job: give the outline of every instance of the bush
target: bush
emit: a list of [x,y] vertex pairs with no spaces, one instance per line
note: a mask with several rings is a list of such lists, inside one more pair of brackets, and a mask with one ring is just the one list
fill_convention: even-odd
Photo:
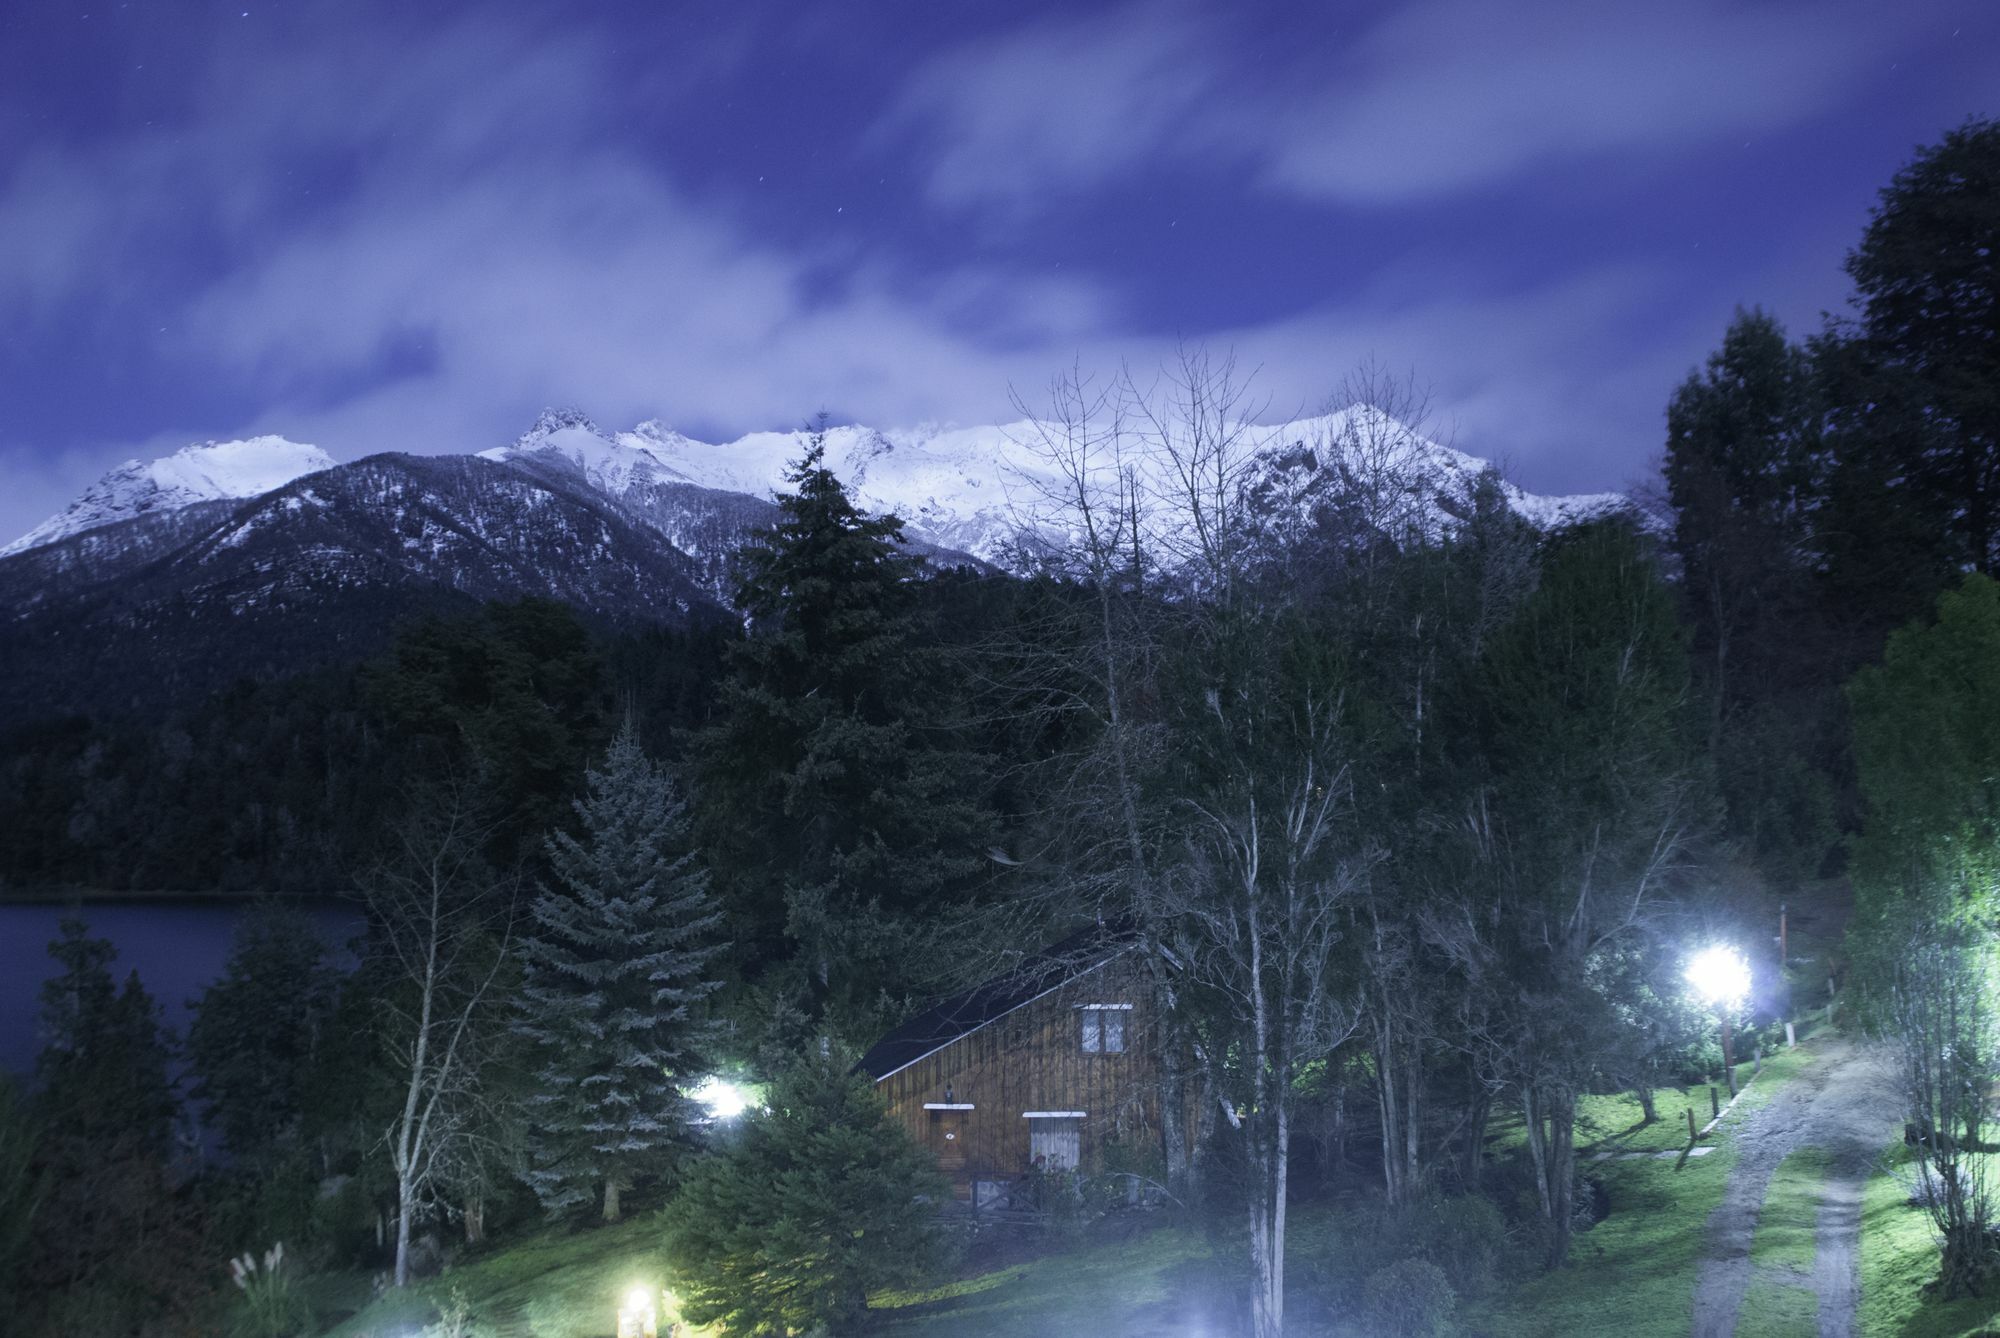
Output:
[[292,1338],[312,1332],[314,1319],[302,1291],[295,1285],[291,1269],[287,1267],[283,1244],[277,1243],[260,1258],[249,1252],[230,1260],[231,1280],[241,1294],[229,1327],[234,1338]]
[[1432,1338],[1452,1333],[1457,1296],[1443,1270],[1427,1260],[1410,1258],[1385,1266],[1369,1276],[1364,1288],[1364,1309],[1380,1334]]
[[872,1290],[928,1285],[948,1263],[947,1244],[937,1226],[935,1201],[950,1194],[931,1157],[891,1118],[865,1078],[852,1076],[837,1057],[810,1058],[773,1085],[768,1108],[750,1113],[729,1145],[697,1164],[670,1209],[666,1253],[674,1262],[684,1317],[697,1325],[723,1321],[731,1334],[790,1334],[822,1327],[841,1333],[854,1331]]

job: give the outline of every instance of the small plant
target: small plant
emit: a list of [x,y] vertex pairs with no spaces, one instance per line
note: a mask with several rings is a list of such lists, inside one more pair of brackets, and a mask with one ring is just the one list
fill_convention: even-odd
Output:
[[1455,1332],[1452,1321],[1458,1297],[1443,1271],[1434,1264],[1422,1259],[1403,1259],[1374,1272],[1364,1286],[1364,1304],[1379,1333],[1414,1338],[1440,1338]]
[[469,1303],[461,1285],[454,1282],[446,1300],[440,1305],[437,1322],[425,1330],[425,1338],[471,1338],[472,1330]]
[[237,1338],[288,1338],[309,1332],[313,1324],[310,1308],[285,1266],[285,1252],[281,1241],[265,1252],[261,1261],[250,1251],[229,1260],[231,1280],[243,1296],[230,1326]]

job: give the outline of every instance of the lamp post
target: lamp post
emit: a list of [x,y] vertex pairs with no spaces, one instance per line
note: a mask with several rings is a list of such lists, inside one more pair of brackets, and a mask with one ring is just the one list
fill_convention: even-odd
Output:
[[1748,997],[1751,981],[1749,966],[1741,951],[1726,945],[1713,945],[1695,954],[1686,967],[1685,979],[1698,998],[1717,1011],[1720,1021],[1726,1082],[1733,1096],[1734,1090],[1731,1045],[1731,1014]]

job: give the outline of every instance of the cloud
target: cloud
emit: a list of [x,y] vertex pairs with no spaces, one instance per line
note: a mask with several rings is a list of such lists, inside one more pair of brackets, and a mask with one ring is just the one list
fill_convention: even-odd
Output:
[[[1717,297],[1713,328],[1672,324],[1694,284],[1736,285],[1660,259],[1580,262],[1527,282],[1414,256],[1337,299],[1307,294],[1273,320],[1179,319],[1171,277],[1139,268],[1078,272],[1027,246],[940,245],[928,260],[865,228],[758,229],[628,126],[636,105],[668,124],[688,108],[716,108],[716,68],[743,65],[741,32],[661,48],[637,83],[586,26],[529,30],[495,10],[470,27],[356,26],[277,49],[238,46],[195,70],[174,117],[93,139],[50,140],[0,170],[0,250],[0,330],[103,361],[103,393],[123,394],[129,366],[201,393],[169,396],[135,434],[78,429],[63,453],[29,455],[17,424],[0,424],[14,487],[0,502],[0,539],[27,529],[103,469],[203,438],[274,430],[349,458],[377,449],[476,450],[508,440],[545,403],[578,403],[613,425],[657,414],[713,436],[794,423],[817,408],[880,425],[1002,419],[1012,386],[1032,395],[1058,367],[1146,366],[1167,356],[1177,335],[1239,349],[1278,412],[1315,409],[1347,370],[1371,355],[1430,379],[1467,449],[1509,458],[1533,487],[1616,485],[1657,442],[1663,394],[1712,343],[1738,290]],[[1069,194],[1114,195],[1176,163],[1293,196],[1381,203],[1468,189],[1536,163],[1673,143],[1806,113],[1853,64],[1852,22],[1816,37],[1792,9],[1763,7],[1716,20],[1739,52],[1717,63],[1655,21],[1601,8],[1509,24],[1470,3],[1432,0],[1348,38],[1260,54],[1192,5],[1028,21],[980,47],[943,50],[862,116],[876,125],[860,156],[916,153],[927,199],[953,221],[976,211],[1016,223]],[[1635,43],[1658,60],[1634,75]],[[1132,293],[1159,298],[1142,322]],[[1700,101],[1683,119],[1666,103]]]
[[1003,205],[1025,214],[1046,206],[1045,192],[1101,186],[1106,178],[1137,170],[1162,157],[1188,153],[1213,137],[1196,112],[1222,96],[1205,25],[1179,6],[1160,6],[1140,15],[1118,11],[1037,24],[1000,38],[945,52],[917,71],[869,138],[879,151],[900,150],[909,142],[928,162],[930,198],[947,206]]
[[875,131],[878,144],[912,147],[928,161],[930,197],[941,206],[1039,212],[1075,192],[1170,165],[1236,171],[1274,194],[1370,206],[1427,200],[1484,187],[1538,167],[1673,150],[1733,134],[1771,133],[1810,118],[1854,91],[1866,68],[1910,41],[1913,15],[1851,0],[1742,6],[1711,1],[1670,9],[1569,0],[1510,5],[1487,0],[1428,0],[1398,7],[1353,35],[1301,21],[1258,42],[1206,10],[1146,5],[1032,25],[1002,40],[948,50],[919,71]]
[[[339,39],[282,60],[244,60],[210,71],[186,120],[165,131],[43,151],[0,180],[0,228],[33,244],[0,249],[0,322],[13,329],[92,321],[98,343],[129,340],[185,383],[222,388],[240,416],[105,445],[101,462],[209,436],[277,430],[349,457],[377,449],[471,450],[508,440],[543,403],[580,403],[612,423],[654,414],[743,430],[797,421],[817,408],[888,423],[1004,413],[1009,380],[1044,374],[1050,344],[1068,351],[1102,331],[1110,303],[1100,286],[986,259],[919,274],[849,242],[786,247],[754,240],[724,205],[696,198],[633,137],[611,133],[621,102],[603,95],[611,63],[587,36],[544,40],[495,24],[404,39],[393,63],[367,42]],[[75,450],[45,466],[67,478],[88,453]],[[40,517],[7,509],[20,529]]]

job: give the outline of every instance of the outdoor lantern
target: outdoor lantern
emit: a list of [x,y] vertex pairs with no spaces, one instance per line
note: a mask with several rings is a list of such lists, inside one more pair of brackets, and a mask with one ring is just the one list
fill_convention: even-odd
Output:
[[635,1285],[628,1291],[618,1312],[617,1338],[659,1338],[659,1311],[653,1290],[644,1285]]

